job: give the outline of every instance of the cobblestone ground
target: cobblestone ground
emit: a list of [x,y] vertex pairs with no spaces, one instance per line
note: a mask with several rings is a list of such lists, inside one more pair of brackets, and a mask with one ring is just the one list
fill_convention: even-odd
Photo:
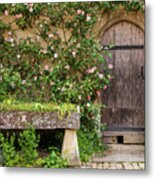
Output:
[[105,169],[112,170],[122,170],[120,169],[125,170],[143,170],[145,169],[145,165],[144,162],[106,162],[102,163],[83,163],[81,166],[81,168],[86,169],[103,169],[107,170]]
[[114,145],[109,145],[109,149],[99,155],[96,155],[90,159],[90,162],[86,163],[82,163],[81,168],[94,169],[100,169],[119,170],[143,170],[145,169],[144,150],[144,145],[121,145],[115,144],[117,145],[112,144]]

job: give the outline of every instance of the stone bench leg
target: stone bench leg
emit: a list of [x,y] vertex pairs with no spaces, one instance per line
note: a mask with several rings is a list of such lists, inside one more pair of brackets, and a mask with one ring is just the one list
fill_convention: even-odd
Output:
[[62,150],[62,157],[66,159],[67,159],[69,167],[70,166],[78,166],[80,165],[80,161],[79,150],[78,145],[77,134],[76,130],[72,130],[66,129],[65,132],[63,141]]

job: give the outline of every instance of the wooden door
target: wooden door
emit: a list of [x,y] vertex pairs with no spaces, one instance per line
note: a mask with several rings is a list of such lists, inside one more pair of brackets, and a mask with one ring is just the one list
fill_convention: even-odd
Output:
[[102,122],[107,124],[108,130],[117,131],[123,130],[124,131],[135,131],[144,130],[144,69],[144,32],[137,26],[129,22],[124,21],[113,25],[104,33],[102,39],[102,43],[103,47],[110,45],[115,45],[110,51],[112,54],[112,59],[108,59],[109,63],[112,63],[114,67],[112,73],[113,78],[111,81],[110,85],[107,90],[103,90],[102,100],[106,107],[106,108],[102,110]]

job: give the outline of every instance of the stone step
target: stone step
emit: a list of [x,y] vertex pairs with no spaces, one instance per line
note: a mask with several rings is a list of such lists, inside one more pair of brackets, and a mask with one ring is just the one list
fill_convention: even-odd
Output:
[[103,138],[103,142],[107,144],[144,144],[145,140],[145,135],[144,131],[104,131],[102,134]]

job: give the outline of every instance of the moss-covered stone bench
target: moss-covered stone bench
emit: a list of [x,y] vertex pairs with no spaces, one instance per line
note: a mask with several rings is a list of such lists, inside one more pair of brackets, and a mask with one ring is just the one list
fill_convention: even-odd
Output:
[[0,103],[0,130],[12,130],[21,129],[21,130],[25,129],[29,126],[27,125],[32,125],[35,129],[44,130],[61,129],[65,129],[64,137],[62,147],[62,157],[66,158],[70,166],[76,166],[80,165],[79,151],[77,137],[77,131],[80,127],[80,114],[77,109],[71,105],[70,104],[70,108],[66,109],[64,108],[64,104],[62,107],[60,106],[55,107],[55,110],[53,107],[55,106],[48,104],[49,105],[32,104],[19,104],[9,105]]

